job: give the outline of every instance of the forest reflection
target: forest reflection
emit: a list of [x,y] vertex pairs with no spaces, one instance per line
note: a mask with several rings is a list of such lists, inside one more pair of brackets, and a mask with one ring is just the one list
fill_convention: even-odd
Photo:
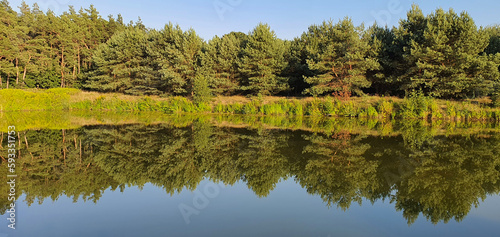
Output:
[[[171,196],[185,189],[194,190],[204,178],[229,185],[242,181],[259,197],[267,197],[282,179],[293,179],[309,193],[320,197],[328,207],[337,207],[347,210],[353,202],[389,200],[411,225],[421,214],[433,223],[464,220],[470,210],[489,195],[498,195],[500,190],[500,133],[486,132],[465,135],[451,134],[436,135],[433,131],[417,124],[412,124],[400,127],[398,135],[385,135],[383,131],[376,134],[356,132],[342,128],[326,132],[315,131],[219,126],[199,120],[189,124],[140,124],[113,126],[108,125],[86,126],[71,130],[30,130],[19,132],[18,184],[19,190],[17,195],[25,194],[27,204],[40,203],[47,199],[55,200],[64,195],[75,201],[82,200],[98,202],[106,189],[123,191],[127,186],[141,186],[150,183],[162,188]],[[4,214],[7,207],[7,186],[2,185],[0,192],[0,213]],[[7,177],[6,163],[3,159],[0,177]]]

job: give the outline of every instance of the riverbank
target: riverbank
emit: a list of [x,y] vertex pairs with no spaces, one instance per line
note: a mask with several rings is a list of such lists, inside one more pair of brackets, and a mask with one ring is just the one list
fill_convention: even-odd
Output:
[[180,114],[184,113],[197,114],[226,114],[286,116],[310,116],[314,118],[325,117],[349,117],[383,119],[417,119],[430,120],[477,121],[500,121],[500,108],[493,108],[489,99],[456,101],[451,101],[436,99],[419,95],[405,98],[369,96],[361,97],[354,97],[349,100],[341,100],[331,97],[314,98],[310,97],[300,98],[276,97],[215,97],[210,102],[197,104],[184,97],[168,97],[130,96],[116,93],[108,94],[93,92],[86,92],[75,89],[58,88],[46,90],[0,90],[0,108],[1,112],[16,111],[118,111],[129,111],[133,112],[152,111],[162,112],[168,114]]
[[162,124],[180,128],[194,126],[198,124],[208,124],[212,126],[231,129],[279,130],[298,131],[327,134],[346,133],[373,136],[398,136],[403,134],[407,136],[440,136],[481,134],[487,136],[500,133],[500,123],[496,122],[476,121],[446,121],[440,120],[430,121],[414,119],[413,120],[389,119],[355,118],[299,116],[264,116],[201,114],[168,114],[161,112],[140,112],[90,111],[76,110],[74,111],[46,111],[12,112],[0,113],[0,132],[7,132],[8,126],[15,126],[17,132],[23,132],[29,130],[41,130],[45,129],[56,130],[64,130],[79,129],[85,127],[118,127],[128,125],[136,125],[140,124],[148,126]]

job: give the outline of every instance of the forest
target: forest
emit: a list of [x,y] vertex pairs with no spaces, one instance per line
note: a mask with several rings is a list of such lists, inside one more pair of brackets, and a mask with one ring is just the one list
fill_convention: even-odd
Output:
[[444,99],[476,98],[489,96],[495,101],[500,100],[500,25],[478,27],[466,12],[458,13],[452,10],[437,9],[426,16],[416,4],[409,10],[406,19],[401,19],[398,26],[392,27],[354,25],[349,16],[338,21],[326,21],[317,25],[312,25],[301,35],[292,40],[280,39],[268,24],[260,23],[249,33],[233,32],[204,41],[193,29],[186,30],[168,22],[163,29],[150,29],[140,21],[125,23],[120,15],[103,18],[92,5],[87,9],[77,10],[71,7],[61,15],[55,15],[52,11],[42,12],[36,4],[30,7],[25,2],[14,11],[7,0],[1,0],[0,5],[0,88],[33,88],[44,89],[60,87],[102,92],[114,92],[133,95],[183,96],[199,101],[205,101],[212,96],[244,95],[249,96],[312,96],[317,97],[329,95],[341,97],[372,95],[405,96],[413,92]]

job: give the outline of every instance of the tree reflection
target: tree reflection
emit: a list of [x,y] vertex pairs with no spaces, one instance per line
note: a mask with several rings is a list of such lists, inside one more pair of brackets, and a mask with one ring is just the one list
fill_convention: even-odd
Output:
[[328,206],[335,204],[344,209],[347,209],[353,201],[361,204],[363,193],[375,188],[376,183],[370,182],[375,178],[378,162],[366,160],[363,155],[370,147],[371,145],[362,143],[364,136],[352,136],[346,130],[332,135],[325,135],[315,134],[303,137],[311,143],[304,147],[303,154],[313,154],[307,157],[303,165],[296,176],[296,180],[310,193],[320,195]]
[[[75,202],[81,199],[97,202],[106,189],[124,189],[128,186],[142,186],[149,183],[159,186],[172,195],[185,189],[194,190],[204,178],[230,185],[242,180],[259,197],[266,197],[281,180],[293,177],[308,193],[320,196],[327,206],[336,206],[346,210],[353,203],[361,203],[363,199],[373,202],[382,199],[389,199],[411,224],[421,214],[433,223],[454,219],[461,222],[473,207],[488,195],[498,194],[500,190],[500,134],[479,134],[463,136],[436,136],[432,128],[425,127],[417,123],[408,123],[401,127],[399,136],[370,136],[338,129],[331,133],[325,132],[286,131],[277,129],[216,127],[203,120],[196,121],[179,125],[158,124],[154,125],[90,126],[72,130],[34,130],[21,132],[20,157],[18,161],[19,189],[17,195],[26,194],[26,203],[42,202],[48,198],[56,200],[63,195],[72,198]],[[0,188],[0,214],[6,212],[8,187],[3,184]],[[4,179],[7,170],[6,162],[2,160],[0,174]],[[2,148],[2,158],[7,151]]]

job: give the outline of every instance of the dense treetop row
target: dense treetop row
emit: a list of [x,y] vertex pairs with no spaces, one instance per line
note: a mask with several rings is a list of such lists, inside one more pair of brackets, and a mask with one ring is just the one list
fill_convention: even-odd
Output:
[[24,3],[19,7],[19,12],[14,11],[6,0],[1,0],[0,5],[0,88],[37,88],[72,87],[104,92],[118,92],[136,95],[176,95],[193,97],[202,100],[212,95],[304,95],[321,96],[333,94],[339,96],[361,95],[365,93],[389,94],[402,96],[411,91],[421,91],[428,95],[443,98],[461,98],[483,96],[498,96],[500,88],[500,26],[478,28],[469,14],[439,9],[426,16],[415,4],[397,27],[389,28],[375,25],[368,27],[354,25],[349,17],[336,22],[328,21],[310,27],[301,36],[291,40],[280,40],[267,24],[259,24],[249,33],[234,32],[206,41],[199,37],[193,29],[185,30],[170,23],[160,30],[147,28],[140,21],[124,24],[121,16],[104,19],[93,6],[77,11],[73,7],[58,17],[52,11],[42,12],[37,5],[30,7]]

